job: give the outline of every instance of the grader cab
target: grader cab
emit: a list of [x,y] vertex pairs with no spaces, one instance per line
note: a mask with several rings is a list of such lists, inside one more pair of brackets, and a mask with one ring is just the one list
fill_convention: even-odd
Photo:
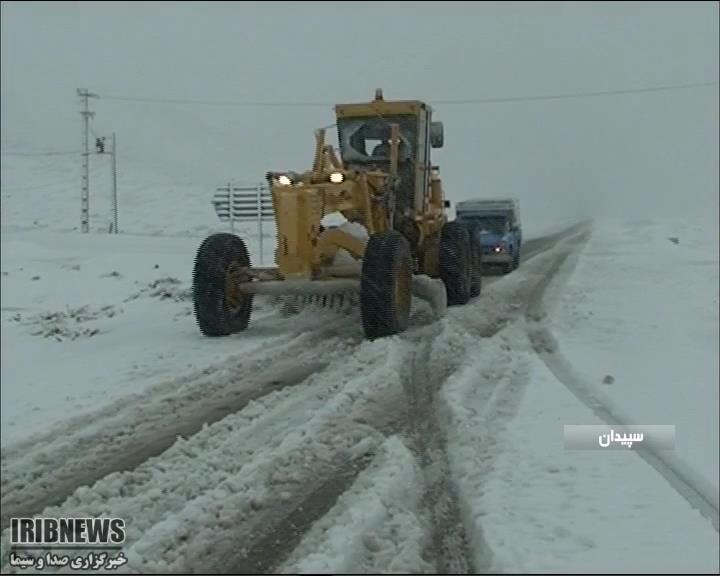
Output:
[[[277,229],[276,268],[253,268],[245,242],[237,236],[223,233],[210,235],[199,248],[194,266],[193,291],[195,316],[201,332],[208,336],[223,336],[241,331],[248,327],[254,294],[327,296],[351,292],[358,293],[364,334],[371,339],[397,334],[407,329],[413,295],[430,301],[435,310],[443,310],[445,305],[463,305],[481,292],[480,250],[462,223],[447,221],[445,200],[437,166],[432,165],[430,151],[443,145],[442,124],[432,121],[432,108],[421,101],[386,101],[379,89],[374,100],[366,103],[342,104],[335,106],[340,156],[325,141],[325,130],[317,130],[313,168],[305,172],[268,172]],[[342,216],[343,225],[327,224],[328,215]]]

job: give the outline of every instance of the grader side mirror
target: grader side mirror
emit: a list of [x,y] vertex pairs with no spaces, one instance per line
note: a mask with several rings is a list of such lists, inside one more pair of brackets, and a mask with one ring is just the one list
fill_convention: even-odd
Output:
[[430,127],[430,142],[432,148],[442,148],[444,143],[444,128],[442,122],[431,122]]
[[451,204],[452,203],[448,200],[444,200],[444,202],[443,204],[445,208],[450,208]]

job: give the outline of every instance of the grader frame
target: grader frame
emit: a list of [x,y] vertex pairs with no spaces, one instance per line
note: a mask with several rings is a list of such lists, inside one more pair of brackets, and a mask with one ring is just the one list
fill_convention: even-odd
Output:
[[[380,89],[372,102],[335,106],[340,144],[340,158],[325,141],[325,129],[316,130],[313,168],[305,172],[271,172],[267,173],[277,225],[276,268],[252,268],[247,249],[242,239],[222,233],[207,237],[197,254],[193,285],[196,318],[202,332],[207,335],[226,335],[247,328],[253,294],[298,295],[359,292],[363,325],[368,339],[400,333],[407,327],[411,293],[431,302],[434,310],[441,313],[446,305],[463,304],[480,292],[480,254],[462,224],[448,221],[443,190],[438,168],[430,162],[430,148],[442,146],[442,125],[431,121],[432,109],[421,101],[385,101]],[[323,226],[325,216],[339,213],[350,223],[362,226],[368,237],[359,237],[341,226]],[[336,262],[339,250],[355,261],[341,265]],[[372,155],[367,152],[367,143],[381,141]]]

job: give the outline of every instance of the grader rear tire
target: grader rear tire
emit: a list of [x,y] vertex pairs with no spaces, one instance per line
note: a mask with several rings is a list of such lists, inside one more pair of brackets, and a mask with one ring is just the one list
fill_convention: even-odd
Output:
[[253,295],[240,292],[236,287],[238,282],[244,279],[243,268],[250,268],[250,260],[247,249],[242,239],[232,234],[222,233],[209,236],[201,245],[196,256],[193,277],[193,299],[196,322],[202,334],[212,337],[229,335],[246,329],[250,319]]
[[479,297],[482,287],[482,253],[480,247],[472,240],[472,256],[473,254],[471,277],[470,294],[471,298]]
[[360,305],[363,326],[366,338],[371,340],[400,333],[407,329],[411,303],[412,261],[409,243],[399,232],[392,231],[372,235],[367,242],[362,267],[360,297]]
[[473,249],[470,243],[470,237],[467,229],[461,222],[453,221],[445,224],[442,229],[441,234],[439,253],[439,260],[440,276],[444,283],[446,288],[448,306],[463,305],[471,299],[471,289],[473,281]]

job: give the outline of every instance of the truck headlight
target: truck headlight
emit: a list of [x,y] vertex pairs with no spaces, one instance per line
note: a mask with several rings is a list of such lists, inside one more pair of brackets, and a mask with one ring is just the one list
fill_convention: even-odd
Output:
[[331,183],[333,183],[338,184],[343,182],[345,178],[343,173],[339,172],[334,172],[330,174],[329,179]]

